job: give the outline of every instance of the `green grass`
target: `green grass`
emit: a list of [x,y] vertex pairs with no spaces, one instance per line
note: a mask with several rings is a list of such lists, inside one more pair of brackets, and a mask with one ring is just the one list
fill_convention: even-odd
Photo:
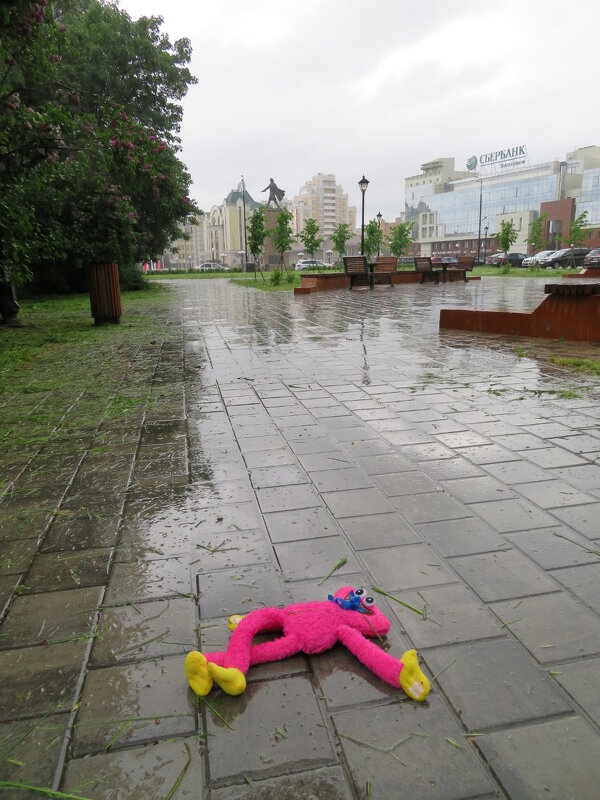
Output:
[[151,286],[143,291],[122,293],[123,316],[119,325],[95,326],[90,311],[89,297],[85,295],[28,299],[21,302],[20,327],[0,327],[0,455],[46,444],[58,424],[75,433],[96,426],[102,419],[123,420],[139,414],[146,399],[147,387],[137,375],[132,363],[140,347],[161,341],[165,331],[167,291],[161,286]]
[[572,357],[550,357],[550,362],[558,366],[565,367],[569,367],[582,372],[595,375],[600,376],[600,359],[588,359]]

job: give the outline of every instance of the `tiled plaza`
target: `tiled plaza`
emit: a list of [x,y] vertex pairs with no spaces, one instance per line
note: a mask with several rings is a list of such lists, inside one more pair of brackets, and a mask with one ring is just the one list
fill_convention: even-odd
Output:
[[[6,465],[11,483],[0,501],[0,594],[6,613],[0,629],[0,777],[96,800],[152,798],[375,800],[485,800],[489,798],[591,800],[600,796],[600,394],[598,379],[551,364],[549,356],[598,356],[594,345],[481,336],[437,328],[441,306],[530,310],[543,299],[543,280],[485,278],[479,282],[329,292],[294,298],[291,293],[263,293],[217,280],[170,281],[168,302],[155,310],[163,335],[124,354],[124,381],[146,399],[134,424],[79,428],[65,423],[28,464]],[[201,702],[186,688],[183,659],[189,649],[221,650],[228,640],[227,616],[265,606],[322,598],[344,584],[378,588],[428,613],[420,616],[388,596],[375,596],[393,624],[385,647],[396,656],[414,645],[433,687],[427,702],[417,705],[373,676],[342,648],[250,669],[247,692],[236,698],[215,691]],[[86,400],[64,388],[61,399],[73,408]],[[38,797],[35,793],[4,788],[2,797]],[[340,559],[344,565],[323,580]]]

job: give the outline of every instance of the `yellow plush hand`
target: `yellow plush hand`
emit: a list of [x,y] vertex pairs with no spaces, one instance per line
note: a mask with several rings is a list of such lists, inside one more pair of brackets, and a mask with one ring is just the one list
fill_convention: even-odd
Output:
[[426,698],[430,691],[430,682],[419,667],[416,650],[412,649],[404,653],[401,659],[404,666],[400,674],[399,681],[400,686],[409,697],[416,701],[422,701]]

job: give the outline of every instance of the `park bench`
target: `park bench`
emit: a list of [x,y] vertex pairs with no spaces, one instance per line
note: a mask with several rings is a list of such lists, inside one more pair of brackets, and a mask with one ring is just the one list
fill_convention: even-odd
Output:
[[397,265],[397,257],[393,256],[378,256],[377,261],[374,267],[374,282],[378,284],[381,283],[389,283],[390,286],[393,286],[393,276],[396,271]]
[[431,277],[437,283],[439,283],[439,270],[434,270],[431,258],[429,257],[416,256],[414,259],[415,267],[415,271],[419,274],[421,274],[421,283],[424,283],[426,278]]
[[451,272],[449,271],[462,273],[463,280],[467,283],[467,278],[466,273],[473,270],[475,260],[474,256],[459,255],[458,260],[456,264],[449,263],[445,265],[444,276],[445,281],[445,277],[446,271]]
[[373,289],[373,276],[369,273],[365,255],[359,256],[344,256],[343,260],[344,264],[344,272],[350,279],[350,290],[355,284],[365,286],[367,285]]

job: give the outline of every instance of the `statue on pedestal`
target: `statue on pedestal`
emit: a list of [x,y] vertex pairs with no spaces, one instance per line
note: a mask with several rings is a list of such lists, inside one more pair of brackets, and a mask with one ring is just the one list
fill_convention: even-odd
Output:
[[285,194],[285,191],[279,188],[274,181],[271,177],[268,185],[262,192],[269,191],[269,196],[266,207],[269,208],[272,201],[278,209],[280,207],[278,201],[282,200]]

